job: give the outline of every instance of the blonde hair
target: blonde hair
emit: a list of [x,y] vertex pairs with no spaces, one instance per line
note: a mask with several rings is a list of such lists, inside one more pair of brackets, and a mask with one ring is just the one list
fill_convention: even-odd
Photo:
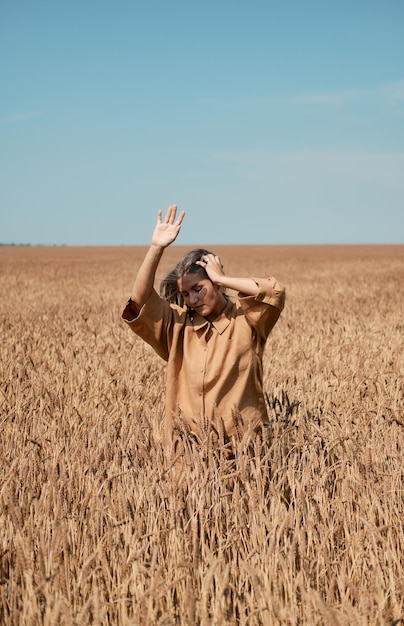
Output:
[[178,279],[189,273],[199,274],[203,278],[209,278],[208,274],[202,266],[195,263],[200,260],[206,255],[212,253],[205,249],[193,249],[185,255],[169,273],[165,277],[161,282],[160,287],[160,295],[171,303],[176,304],[180,306],[184,306],[184,300],[178,288]]

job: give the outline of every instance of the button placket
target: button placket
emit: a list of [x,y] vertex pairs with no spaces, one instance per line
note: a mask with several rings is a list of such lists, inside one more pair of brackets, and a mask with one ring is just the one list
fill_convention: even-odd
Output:
[[208,344],[209,340],[212,335],[212,328],[210,323],[209,323],[205,332],[201,339],[204,344],[202,348],[202,353],[204,357],[203,362],[203,367],[199,370],[202,375],[202,384],[201,386],[202,390],[201,394],[203,398],[202,402],[203,406],[203,412],[205,409],[205,378],[207,369],[208,351]]

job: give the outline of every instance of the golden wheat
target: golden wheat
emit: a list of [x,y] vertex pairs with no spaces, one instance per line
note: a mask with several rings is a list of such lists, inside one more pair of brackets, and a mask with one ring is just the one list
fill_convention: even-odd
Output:
[[[404,413],[403,380],[404,246],[233,247],[218,247],[228,273],[275,276],[287,286],[287,305],[269,340],[265,360],[265,382],[271,425],[266,437],[251,440],[234,460],[218,435],[214,444],[207,424],[199,446],[183,431],[186,461],[180,469],[168,465],[162,446],[161,419],[164,403],[164,363],[126,328],[119,318],[144,248],[0,248],[1,327],[0,398],[0,622],[6,626],[76,626],[273,625],[286,626],[397,625],[404,620],[404,506],[403,471]],[[177,246],[167,250],[160,269],[160,277],[185,250]]]

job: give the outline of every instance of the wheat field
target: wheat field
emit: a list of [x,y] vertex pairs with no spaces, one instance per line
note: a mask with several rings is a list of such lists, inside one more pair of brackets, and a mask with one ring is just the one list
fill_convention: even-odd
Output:
[[[287,305],[268,342],[265,358],[265,388],[271,422],[266,440],[257,439],[233,461],[219,443],[213,447],[209,430],[200,446],[191,445],[187,461],[180,471],[170,466],[162,446],[161,418],[164,404],[165,364],[125,326],[120,317],[145,248],[4,247],[0,248],[1,319],[0,406],[0,623],[5,626],[138,626],[210,625],[351,626],[404,625],[404,390],[404,246],[215,246],[229,275],[275,276],[287,287]],[[160,278],[187,249],[177,245],[167,250],[158,272]]]

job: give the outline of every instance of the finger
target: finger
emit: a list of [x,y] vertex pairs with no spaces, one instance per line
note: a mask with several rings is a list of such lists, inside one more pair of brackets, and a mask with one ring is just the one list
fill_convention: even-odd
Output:
[[176,223],[177,226],[181,225],[181,224],[183,220],[185,215],[185,211],[181,211],[181,212]]
[[157,215],[157,223],[160,224],[161,224],[162,220],[162,211],[160,210],[158,210]]
[[174,206],[176,209],[175,205],[170,205],[167,210],[164,222],[167,223],[172,222],[172,216]]
[[177,209],[177,205],[170,205],[168,210],[169,216],[169,221],[172,223],[174,223],[175,218]]

